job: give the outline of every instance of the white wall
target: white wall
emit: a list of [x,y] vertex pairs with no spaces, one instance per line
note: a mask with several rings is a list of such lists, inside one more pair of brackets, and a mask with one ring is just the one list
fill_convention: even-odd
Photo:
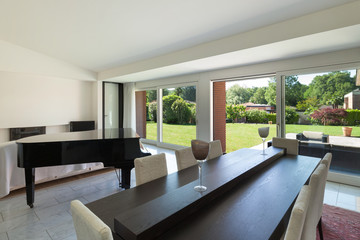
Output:
[[82,68],[57,59],[52,58],[43,54],[15,45],[2,40],[0,40],[0,51],[1,55],[0,62],[0,71],[7,72],[13,72],[29,74],[35,74],[39,75],[56,77],[95,81],[98,78],[96,73]]
[[48,126],[50,131],[63,131],[63,127],[55,127],[68,124],[69,121],[82,120],[97,120],[97,104],[93,99],[97,99],[96,92],[96,82],[88,81],[81,81],[65,78],[58,78],[18,73],[0,72],[0,141],[6,141],[8,133],[7,128],[19,127],[42,126]]

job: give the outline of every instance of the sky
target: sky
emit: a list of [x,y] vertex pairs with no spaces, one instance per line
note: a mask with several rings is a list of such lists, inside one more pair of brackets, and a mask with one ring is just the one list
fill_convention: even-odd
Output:
[[[266,86],[267,88],[268,84],[269,78],[261,78],[257,79],[248,80],[236,81],[228,81],[226,84],[226,89],[228,89],[232,86],[236,84],[237,84],[242,87],[252,88],[253,87],[262,87]],[[298,81],[303,84],[308,85],[309,85],[315,76],[327,74],[329,72],[322,72],[324,73],[319,73],[302,75],[298,75]],[[356,70],[347,70],[350,72],[350,76],[352,77],[355,76],[356,72]]]

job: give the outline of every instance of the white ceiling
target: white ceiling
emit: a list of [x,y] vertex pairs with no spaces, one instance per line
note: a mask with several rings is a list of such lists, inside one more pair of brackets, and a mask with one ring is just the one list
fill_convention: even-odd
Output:
[[[95,72],[99,72],[131,63],[148,59],[236,34],[308,14],[343,4],[352,0],[195,0],[163,0],[141,1],[109,0],[63,0],[59,1],[39,0],[0,0],[0,39]],[[359,27],[340,29],[340,30],[311,35],[306,39],[294,39],[279,43],[275,43],[209,58],[193,61],[153,70],[146,74],[140,73],[127,76],[127,80],[136,81],[165,76],[174,75],[251,63],[267,60],[272,60],[321,52],[360,46],[360,31]],[[342,34],[342,38],[333,38]],[[324,39],[331,40],[324,43]]]

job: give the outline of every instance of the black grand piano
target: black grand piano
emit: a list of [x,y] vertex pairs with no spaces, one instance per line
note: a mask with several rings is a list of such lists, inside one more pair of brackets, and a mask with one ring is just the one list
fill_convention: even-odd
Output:
[[121,187],[126,188],[130,188],[130,172],[134,165],[134,159],[140,157],[151,155],[150,153],[144,152],[140,149],[139,135],[130,128],[121,128],[117,129],[112,129],[96,130],[77,132],[71,132],[52,134],[38,135],[17,140],[18,150],[18,167],[25,168],[25,174],[27,203],[32,209],[34,201],[34,190],[35,168],[40,167],[53,166],[71,164],[97,162],[102,162],[105,167],[113,167],[121,169]]

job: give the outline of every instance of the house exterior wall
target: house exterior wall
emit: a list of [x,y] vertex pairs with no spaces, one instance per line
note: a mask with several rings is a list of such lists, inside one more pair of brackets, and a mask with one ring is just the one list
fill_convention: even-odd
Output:
[[224,153],[226,150],[226,83],[224,82],[214,82],[213,85],[213,97],[214,101],[213,106],[213,140],[220,140],[221,142],[222,148]]

